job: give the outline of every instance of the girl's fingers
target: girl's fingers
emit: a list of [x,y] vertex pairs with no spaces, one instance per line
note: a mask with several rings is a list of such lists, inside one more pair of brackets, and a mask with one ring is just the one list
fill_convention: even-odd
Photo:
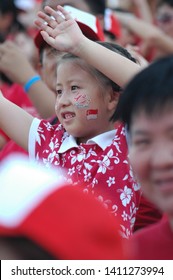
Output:
[[51,16],[48,17],[52,17],[58,22],[56,23],[60,23],[59,24],[65,20],[65,16],[64,18],[63,14],[61,14],[57,11],[53,10],[51,7],[47,6],[45,8],[45,12]]
[[69,20],[73,19],[68,11],[65,10],[62,6],[58,5],[57,7],[57,11],[53,10],[51,7],[47,6],[45,8],[46,13],[47,13],[55,18],[58,23],[60,23],[66,20],[66,21]]
[[37,15],[38,15],[38,19],[35,20],[35,24],[41,29],[49,32],[51,30],[47,28],[47,26],[52,27],[50,28],[54,29],[57,27],[57,23],[60,24],[65,21],[68,21],[73,19],[68,11],[66,11],[63,7],[59,6],[57,6],[58,10],[56,11],[51,8],[52,7],[47,6],[44,8],[45,12],[39,11]]
[[40,11],[39,13],[38,11],[38,15],[39,19],[34,22],[40,27],[43,25],[41,24],[44,24],[43,27],[47,25],[48,25],[53,28],[56,28],[57,24],[57,22],[56,22],[54,17],[48,15]]
[[58,11],[59,11],[64,15],[65,19],[65,20],[69,20],[73,19],[73,18],[68,11],[65,10],[62,6],[58,5],[57,7]]
[[49,34],[44,31],[41,31],[41,34],[44,40],[45,41],[49,44],[53,46],[54,42],[54,38],[50,37]]

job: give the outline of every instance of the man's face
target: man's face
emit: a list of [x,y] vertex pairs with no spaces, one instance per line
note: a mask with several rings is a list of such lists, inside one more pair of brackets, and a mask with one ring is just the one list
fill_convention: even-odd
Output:
[[158,25],[161,30],[169,36],[173,37],[173,7],[170,6],[166,4],[160,6],[157,11],[157,15],[156,16]]
[[171,216],[173,213],[173,120],[173,113],[169,107],[161,112],[157,114],[150,116],[145,112],[141,112],[132,117],[130,140],[131,139],[129,150],[129,156],[132,167],[142,187],[144,193],[147,197],[151,201],[164,212]]
[[91,8],[90,10],[88,3],[87,5],[87,1],[81,0],[83,1],[79,0],[81,1],[75,0],[47,0],[44,2],[44,6],[48,5],[49,6],[56,10],[57,9],[57,5],[62,5],[60,6],[69,5],[76,8],[84,11],[90,13],[92,13]]

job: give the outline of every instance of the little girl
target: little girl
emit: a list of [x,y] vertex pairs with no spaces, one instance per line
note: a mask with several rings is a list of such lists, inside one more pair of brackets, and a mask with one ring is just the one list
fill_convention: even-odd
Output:
[[[57,82],[56,87],[57,97],[55,107],[55,111],[61,124],[53,126],[47,121],[34,118],[7,100],[1,94],[0,99],[0,126],[6,133],[29,152],[30,157],[34,157],[38,162],[50,167],[52,165],[66,169],[67,175],[67,179],[74,185],[80,182],[85,192],[90,192],[109,209],[112,214],[120,220],[120,224],[119,229],[123,237],[128,238],[132,232],[140,197],[140,192],[139,187],[134,180],[128,162],[125,130],[122,124],[117,124],[112,121],[112,117],[115,112],[121,90],[120,86],[138,71],[139,67],[131,57],[129,53],[117,45],[105,43],[100,44],[92,42],[83,35],[75,22],[63,8],[59,8],[65,17],[60,16],[53,10],[47,7],[49,14],[54,16],[56,20],[53,20],[47,15],[42,12],[39,13],[40,19],[37,20],[37,25],[42,25],[41,17],[48,22],[49,26],[44,26],[44,31],[42,33],[47,42],[61,51],[70,53],[64,54],[59,60],[57,68]],[[110,72],[110,68],[115,68],[115,73],[111,75],[117,83],[114,82],[95,68],[99,68],[103,73],[104,64],[110,65],[106,71]],[[85,41],[89,48],[85,47],[75,42],[76,37],[80,38],[81,42]],[[93,68],[87,61],[93,56],[93,63],[97,65]],[[55,38],[48,36],[53,33]],[[14,121],[9,122],[9,118]]]

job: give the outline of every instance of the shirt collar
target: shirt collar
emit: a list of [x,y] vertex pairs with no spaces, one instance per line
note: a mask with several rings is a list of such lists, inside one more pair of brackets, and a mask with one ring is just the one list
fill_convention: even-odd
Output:
[[[106,150],[104,149],[111,144],[114,138],[117,131],[116,129],[114,130],[113,130],[103,133],[92,138],[87,141],[86,144],[97,144],[102,150]],[[69,136],[65,138],[65,139],[62,143],[58,151],[58,153],[63,153],[72,148],[79,147],[79,146],[76,141],[76,140],[73,136],[69,135]]]

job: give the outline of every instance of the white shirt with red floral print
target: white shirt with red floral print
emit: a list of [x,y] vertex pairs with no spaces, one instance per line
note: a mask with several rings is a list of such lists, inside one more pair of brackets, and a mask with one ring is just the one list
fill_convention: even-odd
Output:
[[135,181],[130,167],[128,162],[127,147],[127,143],[125,133],[125,129],[123,125],[119,125],[117,129],[113,131],[106,132],[91,139],[85,143],[77,144],[75,139],[66,132],[61,124],[52,126],[49,122],[35,118],[31,126],[29,138],[29,155],[37,161],[42,163],[48,167],[51,167],[52,165],[66,169],[68,176],[67,180],[74,184],[80,184],[83,189],[86,193],[90,192],[120,221],[120,233],[125,238],[129,238],[132,233],[135,221],[137,209],[138,209],[141,191],[139,186]]

